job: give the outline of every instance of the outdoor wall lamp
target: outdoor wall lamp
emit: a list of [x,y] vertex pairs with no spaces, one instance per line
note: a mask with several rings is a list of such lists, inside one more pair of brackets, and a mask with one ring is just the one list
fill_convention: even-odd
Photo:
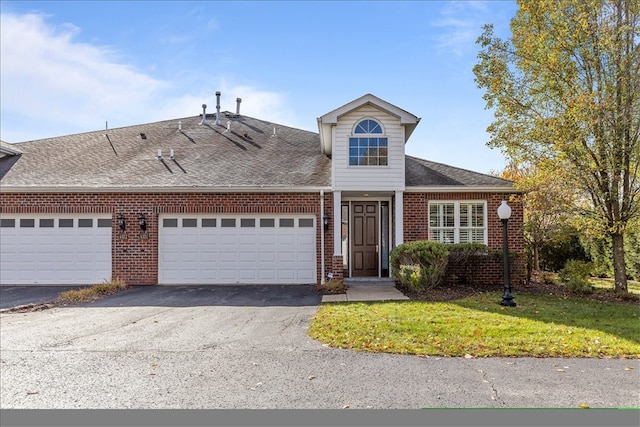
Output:
[[509,258],[508,243],[507,228],[507,224],[511,214],[511,209],[505,200],[503,200],[497,211],[498,216],[502,222],[503,226],[503,248],[504,270],[504,291],[501,303],[500,304],[504,306],[508,306],[512,307],[516,306],[511,293]]
[[118,214],[117,217],[118,225],[121,231],[125,231],[126,227],[125,221],[123,216],[122,214]]
[[140,213],[139,212],[138,217],[139,225],[141,230],[144,231],[145,231],[147,226],[146,221],[144,214]]
[[323,222],[324,230],[327,231],[328,231],[329,227],[329,222],[330,218],[329,215],[325,213],[324,215],[323,213]]

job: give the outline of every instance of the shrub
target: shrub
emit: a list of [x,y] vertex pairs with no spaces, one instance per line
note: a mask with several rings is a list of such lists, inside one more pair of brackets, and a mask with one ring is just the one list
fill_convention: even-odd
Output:
[[448,271],[450,272],[449,279],[455,281],[461,279],[463,283],[470,283],[474,282],[474,276],[480,267],[483,259],[485,259],[489,252],[489,249],[486,245],[478,243],[460,243],[458,244],[450,244],[447,246],[449,250],[448,261]]
[[446,245],[439,242],[422,240],[404,243],[396,247],[391,251],[390,258],[394,279],[404,286],[414,291],[420,291],[438,286],[444,281],[446,273],[449,251]]
[[559,273],[559,278],[561,283],[570,290],[574,292],[585,293],[589,293],[593,292],[593,287],[589,281],[590,275],[593,269],[593,265],[588,262],[577,260],[568,260],[565,266]]

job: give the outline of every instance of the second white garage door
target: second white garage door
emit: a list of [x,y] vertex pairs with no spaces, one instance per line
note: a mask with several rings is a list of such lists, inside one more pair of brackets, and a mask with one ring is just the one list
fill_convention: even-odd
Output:
[[159,221],[159,284],[311,284],[316,282],[316,244],[315,219],[311,217],[192,216],[162,215]]

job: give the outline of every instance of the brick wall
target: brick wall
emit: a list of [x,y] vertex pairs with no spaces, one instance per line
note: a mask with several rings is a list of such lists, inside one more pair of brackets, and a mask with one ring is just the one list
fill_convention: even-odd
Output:
[[[18,194],[3,193],[0,196],[0,213],[30,213],[35,214],[54,213],[106,213],[112,215],[112,278],[119,278],[132,285],[149,285],[158,283],[158,215],[166,213],[191,214],[214,213],[238,214],[242,213],[259,214],[315,214],[318,226],[316,230],[317,260],[317,277],[321,278],[320,239],[322,216],[319,212],[320,206],[320,193],[232,193],[224,194],[190,193],[144,194],[136,193],[108,193],[86,194],[63,193]],[[325,245],[325,267],[328,272],[332,267],[332,245]],[[138,225],[138,213],[144,214],[147,222],[146,233],[142,233]],[[123,214],[126,224],[126,229],[124,233],[120,231],[116,218],[117,214]],[[331,213],[333,198],[331,194],[325,194],[325,212]],[[331,228],[325,234],[325,242],[333,242]]]
[[[503,226],[497,215],[497,209],[503,199],[503,194],[491,193],[404,193],[404,241],[428,240],[428,201],[440,201],[487,200],[488,246],[501,251],[503,243]],[[523,206],[520,201],[507,199],[512,211],[508,224],[509,251],[518,254],[510,263],[512,284],[521,283],[526,274],[524,270],[524,253],[525,243],[522,231],[523,217]],[[503,258],[494,256],[484,259],[478,269],[469,274],[476,283],[491,284],[503,284]],[[451,270],[448,274],[464,277],[464,272]]]
[[[321,239],[322,217],[320,211],[320,193],[230,193],[220,194],[198,193],[100,193],[92,194],[58,193],[20,194],[0,193],[0,213],[31,213],[35,214],[54,213],[93,213],[112,214],[112,277],[117,277],[129,284],[158,284],[158,215],[167,213],[188,214],[222,213],[235,214],[315,214],[318,226],[316,230],[317,282],[331,271],[337,279],[343,274],[341,257],[333,258],[333,217],[325,234],[325,272],[321,271],[320,244]],[[502,249],[502,224],[495,213],[502,199],[502,195],[489,193],[404,193],[404,241],[428,239],[428,200],[487,200],[488,218],[488,243],[491,248]],[[512,214],[508,227],[510,250],[522,255],[524,251],[524,241],[521,230],[522,222],[522,204],[511,201]],[[502,283],[502,264],[500,260],[486,263],[476,276],[478,281]],[[324,193],[324,211],[331,216],[333,211],[333,193]],[[523,270],[523,256],[512,265],[514,283],[519,279],[518,272]],[[127,225],[126,233],[120,233],[116,219],[117,214],[123,214]],[[147,224],[146,233],[142,233],[138,226],[138,213],[144,213]]]

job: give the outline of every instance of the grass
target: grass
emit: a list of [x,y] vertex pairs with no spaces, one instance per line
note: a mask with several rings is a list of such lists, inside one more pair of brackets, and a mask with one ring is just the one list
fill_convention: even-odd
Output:
[[[607,278],[591,278],[590,281],[596,290],[600,290],[613,291],[615,287],[614,280]],[[632,294],[640,294],[640,281],[628,280],[627,282],[628,292]]]
[[127,285],[120,279],[115,279],[108,282],[93,285],[89,287],[74,289],[63,292],[58,296],[58,302],[65,303],[90,302],[95,300],[103,296],[109,295],[117,292],[126,289]]
[[443,302],[412,301],[361,303],[325,303],[319,309],[310,325],[309,336],[331,346],[362,351],[437,356],[492,357],[555,357],[640,358],[640,305],[633,303],[602,302],[590,299],[536,294],[522,294],[516,296],[517,307],[504,307],[499,304],[501,292],[477,294],[457,301]]

